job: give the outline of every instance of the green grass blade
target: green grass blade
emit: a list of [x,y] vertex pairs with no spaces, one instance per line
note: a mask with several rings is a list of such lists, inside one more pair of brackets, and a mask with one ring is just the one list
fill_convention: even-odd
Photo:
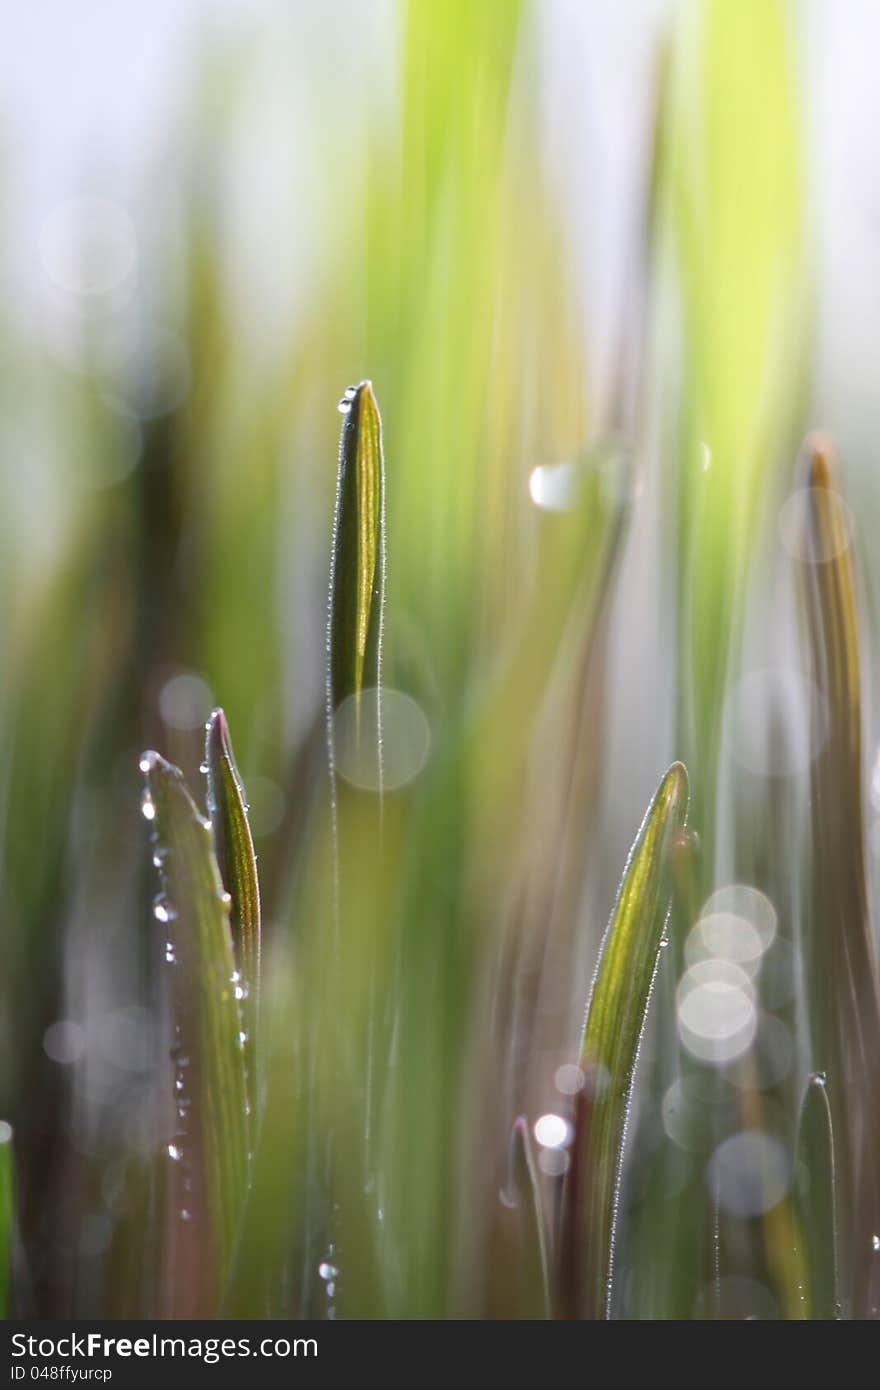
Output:
[[813,1319],[828,1320],[839,1317],[839,1276],[836,1207],[836,1166],[832,1115],[824,1076],[815,1073],[809,1080],[801,1103],[796,1150],[795,1206],[797,1239],[803,1248],[798,1252],[805,1265],[808,1282],[804,1295],[808,1316]]
[[851,1285],[840,1290],[845,1307],[852,1297],[854,1315],[863,1317],[880,1296],[880,1263],[870,1237],[880,1226],[880,1173],[876,1164],[880,1141],[880,998],[868,898],[862,784],[861,682],[855,578],[845,510],[835,488],[835,470],[831,449],[826,440],[815,436],[808,443],[805,540],[800,567],[814,676],[827,724],[825,738],[811,768],[813,839],[813,929],[810,942],[814,1055],[817,1066],[828,1075],[839,1167],[846,1175],[839,1188],[848,1198],[841,1206],[841,1271],[851,1272]]
[[12,1249],[14,1225],[14,1159],[11,1127],[5,1122],[0,1122],[0,1319],[7,1318],[9,1311],[9,1298],[11,1279]]
[[385,482],[381,419],[370,381],[348,389],[339,404],[344,417],[341,434],[331,569],[329,631],[331,709],[335,709],[350,695],[359,696],[364,689],[380,685],[383,616],[385,587]]
[[687,667],[680,685],[682,745],[693,777],[692,797],[711,868],[714,857],[714,782],[728,663],[741,638],[745,587],[761,510],[780,483],[774,464],[784,457],[805,367],[802,157],[798,100],[787,6],[780,0],[704,0],[677,8],[678,30],[670,72],[668,117],[663,144],[682,297],[685,356],[683,436],[680,458],[682,654]]
[[160,869],[161,891],[154,908],[158,924],[168,931],[166,958],[171,964],[171,992],[178,1074],[174,1083],[179,1127],[167,1149],[171,1160],[168,1273],[172,1311],[215,1307],[231,1262],[246,1188],[249,1147],[245,1036],[234,980],[235,964],[230,926],[230,899],[223,886],[213,851],[211,825],[201,817],[179,770],[151,751],[140,759],[145,779],[143,811],[153,830],[154,858]]
[[255,1027],[259,1004],[261,953],[261,923],[258,873],[244,790],[235,762],[228,725],[222,709],[212,711],[207,728],[205,763],[207,782],[207,804],[211,823],[215,856],[223,883],[230,896],[230,925],[234,955],[240,979],[238,986],[243,1000],[242,1013],[251,1042],[255,1043]]
[[587,1208],[581,1227],[586,1243],[586,1276],[580,1310],[589,1318],[609,1315],[616,1201],[628,1106],[643,1027],[668,919],[671,888],[671,857],[674,841],[685,823],[688,801],[688,778],[683,764],[675,763],[667,771],[647,812],[630,855],[602,946],[585,1022],[580,1061],[589,1078],[595,1078],[588,1114],[586,1139],[578,1137],[587,1180],[583,1183],[580,1199]]

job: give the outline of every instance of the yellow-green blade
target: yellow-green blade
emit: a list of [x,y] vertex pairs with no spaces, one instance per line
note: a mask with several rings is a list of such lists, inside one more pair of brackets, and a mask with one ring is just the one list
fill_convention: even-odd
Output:
[[207,779],[207,805],[211,822],[214,851],[223,884],[230,897],[230,925],[235,963],[239,978],[235,988],[242,1003],[242,1013],[252,1045],[250,1056],[254,1059],[255,1028],[259,1002],[261,947],[260,897],[257,864],[249,822],[245,791],[236,766],[228,725],[222,709],[213,710],[207,725],[205,764]]
[[339,403],[343,418],[340,446],[330,583],[329,618],[330,698],[334,710],[350,695],[359,696],[364,689],[380,685],[382,633],[385,580],[385,490],[381,419],[370,381],[348,389]]
[[762,509],[772,504],[805,369],[805,285],[803,242],[803,162],[793,48],[785,0],[696,0],[678,7],[663,149],[683,314],[685,365],[679,462],[681,634],[685,676],[680,684],[681,732],[693,779],[692,793],[711,864],[715,834],[712,806],[728,662],[740,639],[747,580]]
[[201,817],[179,770],[151,751],[140,759],[145,782],[142,810],[153,831],[153,854],[162,885],[154,906],[157,927],[166,933],[165,958],[169,966],[176,1074],[171,1073],[177,1124],[168,1145],[170,1206],[166,1247],[166,1276],[169,1310],[175,1316],[204,1315],[215,1307],[231,1263],[246,1187],[249,1152],[249,1124],[246,1071],[246,1038],[236,986],[236,971],[230,927],[230,902],[214,857],[211,824]]
[[584,1274],[579,1306],[580,1315],[597,1318],[609,1316],[610,1306],[616,1199],[625,1134],[626,1117],[643,1028],[668,919],[671,888],[671,858],[675,840],[685,824],[688,801],[688,779],[684,765],[675,762],[666,773],[647,812],[631,852],[602,945],[586,1017],[580,1059],[591,1089],[586,1136],[578,1136],[582,1168],[579,1200],[585,1207],[576,1220],[588,1247],[582,1254]]

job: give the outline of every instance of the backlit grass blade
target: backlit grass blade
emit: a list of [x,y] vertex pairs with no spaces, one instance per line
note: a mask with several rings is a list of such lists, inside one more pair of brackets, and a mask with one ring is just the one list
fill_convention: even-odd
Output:
[[801,1105],[796,1152],[795,1203],[798,1239],[803,1248],[799,1253],[804,1258],[809,1282],[804,1292],[807,1314],[811,1319],[829,1320],[839,1317],[838,1260],[836,1206],[836,1170],[832,1116],[824,1077],[816,1073],[809,1079]]
[[673,48],[662,154],[668,173],[669,203],[682,299],[685,357],[679,497],[681,513],[681,644],[686,673],[680,683],[682,744],[693,778],[692,794],[711,872],[714,856],[714,782],[728,662],[741,637],[746,580],[757,533],[756,520],[779,484],[774,461],[783,458],[805,366],[802,160],[797,91],[787,6],[779,0],[701,0],[677,7],[677,41]]
[[153,855],[160,872],[161,890],[153,906],[157,927],[166,934],[164,954],[170,968],[176,1075],[173,1079],[177,1123],[168,1145],[170,1204],[166,1265],[170,1311],[179,1317],[215,1307],[232,1258],[246,1187],[249,1147],[245,1036],[235,979],[229,895],[224,888],[213,851],[211,825],[201,817],[179,770],[151,751],[140,759],[145,781],[142,809],[153,831]]
[[222,881],[230,897],[230,924],[234,956],[240,979],[238,986],[243,1002],[242,1011],[252,1043],[259,1002],[261,942],[260,898],[256,859],[249,823],[245,792],[236,766],[227,722],[222,709],[212,711],[207,728],[205,766],[207,778],[207,805],[211,822],[214,850]]
[[14,1221],[14,1172],[12,1130],[8,1123],[0,1120],[0,1320],[8,1316]]
[[381,420],[370,381],[348,388],[338,407],[344,416],[340,444],[329,603],[329,699],[333,711],[349,696],[359,697],[364,689],[380,686],[383,614],[385,586],[385,488]]
[[841,1271],[851,1271],[853,1285],[840,1291],[845,1304],[852,1297],[854,1315],[863,1317],[876,1303],[880,1289],[880,1261],[869,1237],[880,1227],[880,1024],[880,999],[867,893],[862,785],[861,683],[856,598],[848,513],[834,486],[834,465],[829,443],[816,435],[808,441],[804,531],[799,552],[814,677],[819,695],[824,737],[811,769],[813,840],[813,929],[810,943],[815,1062],[828,1076],[839,1167],[847,1173],[840,1189],[850,1198],[841,1209]]
[[625,869],[612,915],[602,943],[585,1022],[580,1060],[591,1092],[582,1127],[588,1133],[575,1135],[578,1153],[578,1214],[563,1208],[563,1242],[566,1227],[579,1229],[587,1249],[576,1253],[575,1268],[583,1271],[583,1281],[574,1303],[576,1315],[598,1318],[609,1316],[617,1195],[628,1107],[641,1037],[667,923],[671,890],[671,855],[676,838],[685,824],[688,802],[688,779],[684,765],[675,762],[665,775],[643,821]]

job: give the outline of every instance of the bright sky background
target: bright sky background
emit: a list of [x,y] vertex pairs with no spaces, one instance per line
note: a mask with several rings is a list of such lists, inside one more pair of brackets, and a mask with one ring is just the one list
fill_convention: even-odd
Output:
[[[110,185],[121,200],[134,193],[145,165],[156,152],[185,96],[195,48],[208,32],[275,33],[294,48],[292,12],[311,38],[319,27],[342,43],[363,7],[349,0],[298,9],[274,0],[150,0],[145,5],[109,0],[3,0],[0,54],[0,190],[4,244],[0,288],[14,312],[32,313],[41,275],[38,251],[40,229],[55,207],[85,182]],[[880,167],[877,132],[880,128],[880,7],[875,0],[802,0],[795,8],[802,38],[820,330],[817,357],[817,408],[843,444],[861,453],[880,425],[876,379],[880,337]],[[584,271],[597,339],[605,340],[617,312],[629,220],[634,206],[652,38],[671,0],[624,0],[615,4],[570,0],[540,0],[538,9],[546,42],[550,130],[569,161],[590,160],[589,177],[571,177],[572,221],[585,249]]]

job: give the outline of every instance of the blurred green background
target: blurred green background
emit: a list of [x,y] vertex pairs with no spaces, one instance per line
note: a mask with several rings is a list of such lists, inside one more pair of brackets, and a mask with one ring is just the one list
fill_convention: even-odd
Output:
[[[243,1234],[228,1282],[194,1310],[259,1316],[537,1316],[544,1310],[504,1223],[509,1136],[519,1114],[532,1132],[540,1204],[552,1228],[568,1163],[579,1034],[601,938],[630,846],[664,769],[681,758],[690,776],[689,832],[679,847],[670,936],[655,986],[628,1129],[610,1311],[621,1317],[876,1316],[880,1235],[876,916],[880,848],[876,615],[880,591],[877,466],[876,86],[867,56],[880,33],[869,3],[742,1],[391,0],[364,4],[156,3],[135,16],[92,0],[71,11],[42,0],[9,17],[0,72],[0,902],[0,1147],[15,1155],[11,1310],[20,1316],[172,1316],[194,1309],[169,1275],[168,1150],[176,1125],[164,932],[157,931],[138,755],[152,746],[181,768],[202,802],[203,722],[223,705],[250,805],[263,896],[262,1111]],[[382,411],[387,479],[386,784],[380,857],[367,797],[337,807],[341,925],[335,920],[324,701],[327,589],[342,391],[369,378]],[[824,1152],[801,1101],[815,1073],[826,1076],[835,1142],[832,1232],[803,1213]],[[810,460],[831,457],[832,542],[826,543]]]

